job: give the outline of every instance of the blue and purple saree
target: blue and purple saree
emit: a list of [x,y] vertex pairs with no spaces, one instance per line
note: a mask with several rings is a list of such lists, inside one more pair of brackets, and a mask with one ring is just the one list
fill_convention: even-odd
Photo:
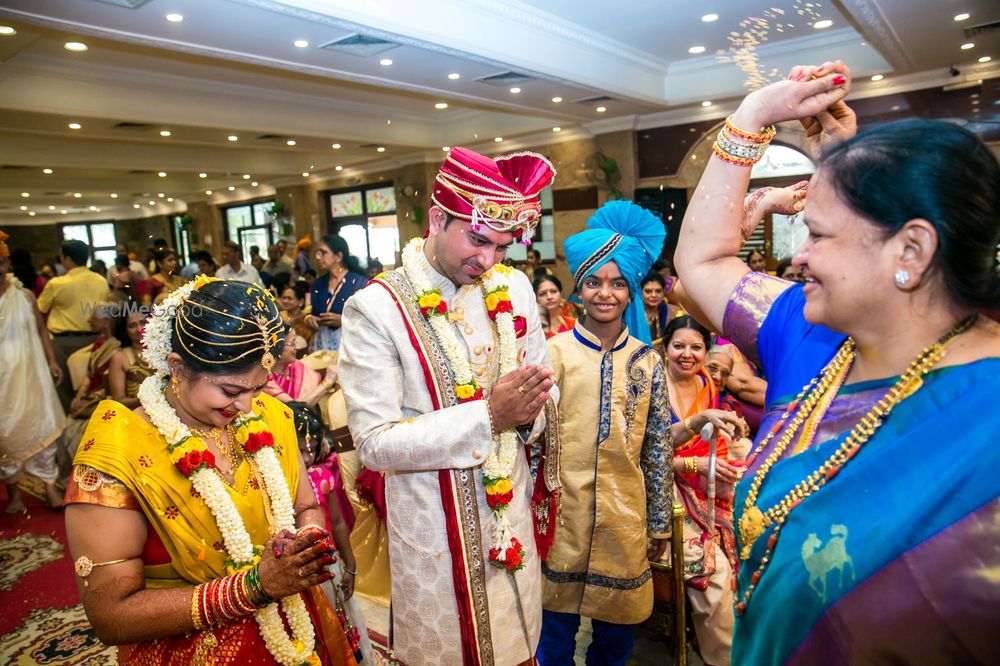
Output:
[[[884,424],[832,481],[805,499],[789,515],[768,565],[742,615],[737,615],[732,654],[732,664],[956,664],[995,663],[1000,649],[1000,455],[993,438],[1000,426],[993,390],[1000,385],[1000,358],[988,358],[973,363],[931,370],[918,391],[897,405]],[[831,359],[846,336],[805,321],[803,288],[753,272],[736,289],[725,314],[725,334],[747,354],[759,359],[768,376],[767,410],[758,439],[762,439],[795,396]],[[759,492],[758,504],[763,510],[779,502],[796,484],[819,467],[841,443],[849,431],[895,381],[896,377],[844,386],[824,416],[811,447],[793,457],[787,453],[772,468]],[[739,572],[737,600],[741,599],[765,551],[770,529],[755,544]],[[736,490],[735,520],[742,514],[751,479],[758,466],[753,464]],[[758,464],[780,438],[780,433],[757,458]]]

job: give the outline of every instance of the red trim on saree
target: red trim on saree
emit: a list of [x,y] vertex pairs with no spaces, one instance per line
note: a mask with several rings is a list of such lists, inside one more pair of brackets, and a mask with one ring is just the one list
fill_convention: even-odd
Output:
[[[442,503],[452,564],[452,574],[459,620],[464,664],[475,666],[480,665],[478,641],[473,611],[470,599],[469,584],[465,562],[461,527],[459,522],[450,470],[438,470]],[[434,410],[442,409],[442,401],[439,395],[433,372],[428,362],[423,348],[410,320],[410,316],[395,289],[379,278],[372,281],[386,289],[396,306],[406,327],[407,333],[422,368]]]

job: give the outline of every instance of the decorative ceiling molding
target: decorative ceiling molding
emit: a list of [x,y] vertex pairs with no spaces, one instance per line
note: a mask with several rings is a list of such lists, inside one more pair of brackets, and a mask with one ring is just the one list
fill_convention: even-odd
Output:
[[[907,53],[898,37],[875,0],[832,0],[834,4],[843,15],[854,24],[859,33],[864,36],[868,43],[872,44],[896,71],[909,71],[913,69],[913,61]],[[921,11],[916,6],[913,11]]]

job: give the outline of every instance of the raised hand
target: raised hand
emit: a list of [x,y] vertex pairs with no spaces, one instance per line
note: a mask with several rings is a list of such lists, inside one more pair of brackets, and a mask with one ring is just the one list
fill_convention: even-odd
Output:
[[[823,150],[828,146],[853,137],[857,131],[857,122],[856,113],[841,99],[832,105],[828,109],[813,116],[799,119],[805,130],[812,154],[818,158]],[[846,88],[849,92],[851,80],[851,71],[841,60],[829,61],[818,67],[808,66],[799,66],[792,69],[788,78],[795,81],[805,81],[817,76],[837,72],[847,77]]]
[[[761,128],[784,121],[817,118],[842,102],[850,88],[850,72],[846,65],[831,63],[830,70],[823,66],[815,68],[796,68],[795,78],[777,82],[748,95],[732,117],[732,121],[738,128],[752,132],[759,132]],[[833,140],[835,127],[830,124],[827,140]],[[850,122],[844,112],[837,107],[839,113],[846,124]],[[853,113],[844,105],[852,118]]]
[[768,214],[775,213],[785,215],[793,215],[804,209],[808,181],[801,181],[785,188],[764,187],[754,191],[744,199],[744,216],[741,225],[741,239],[744,243],[752,234],[763,218]]
[[537,365],[526,365],[501,377],[493,389],[487,405],[492,417],[493,426],[497,432],[533,422],[545,404],[553,384],[552,373],[549,368]]

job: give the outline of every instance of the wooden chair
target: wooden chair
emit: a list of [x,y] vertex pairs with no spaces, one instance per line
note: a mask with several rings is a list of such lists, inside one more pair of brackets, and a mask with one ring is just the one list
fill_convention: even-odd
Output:
[[653,575],[654,595],[656,602],[672,607],[672,619],[670,623],[674,646],[674,666],[687,666],[687,605],[683,569],[683,520],[686,512],[682,504],[676,501],[672,504],[671,563],[649,562]]

